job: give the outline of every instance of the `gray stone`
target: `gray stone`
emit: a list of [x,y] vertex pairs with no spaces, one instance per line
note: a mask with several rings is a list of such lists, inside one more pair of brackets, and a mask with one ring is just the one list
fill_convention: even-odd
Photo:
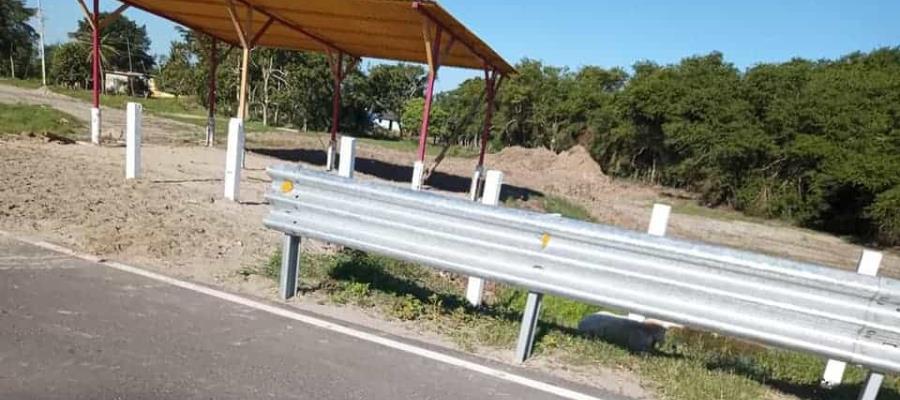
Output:
[[665,338],[666,328],[661,325],[651,322],[641,322],[629,319],[625,317],[606,312],[599,312],[583,318],[578,325],[578,331],[586,335],[596,337],[608,342],[625,347],[632,351],[643,352],[651,351],[657,343],[662,342]]

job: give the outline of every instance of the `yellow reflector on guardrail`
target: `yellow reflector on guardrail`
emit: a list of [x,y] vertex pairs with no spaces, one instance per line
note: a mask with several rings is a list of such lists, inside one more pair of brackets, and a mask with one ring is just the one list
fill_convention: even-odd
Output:
[[286,180],[281,183],[280,188],[283,193],[289,193],[289,192],[293,191],[294,187],[293,182],[291,181]]

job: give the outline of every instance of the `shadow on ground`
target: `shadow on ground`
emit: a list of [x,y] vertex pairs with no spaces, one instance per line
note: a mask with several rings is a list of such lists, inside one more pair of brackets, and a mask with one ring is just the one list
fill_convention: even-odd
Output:
[[[419,266],[398,262],[389,268],[378,258],[369,257],[365,252],[353,250],[342,250],[347,257],[339,261],[328,272],[328,277],[339,282],[365,283],[369,289],[402,298],[409,295],[424,304],[436,304],[444,315],[449,315],[461,308],[470,313],[502,321],[517,328],[521,318],[521,311],[505,306],[493,306],[471,307],[462,296],[452,293],[452,289],[434,289],[421,282],[424,274]],[[814,381],[799,382],[779,378],[770,368],[763,366],[744,354],[738,353],[725,354],[702,364],[707,370],[724,372],[747,378],[785,394],[791,395],[803,400],[855,400],[862,388],[862,383],[844,384],[831,389],[823,389]],[[572,337],[603,341],[633,354],[642,354],[647,357],[670,358],[692,357],[683,351],[676,349],[657,348],[649,352],[635,351],[623,343],[612,342],[585,334],[573,328],[541,319],[536,337],[536,352],[543,351],[542,339],[552,332],[559,332]],[[886,384],[882,387],[878,398],[882,400],[900,400],[900,391]],[[762,350],[756,346],[748,344],[752,348]]]
[[[720,359],[707,363],[706,367],[711,370],[722,371],[746,377],[762,384],[773,388],[783,393],[791,395],[804,400],[856,400],[862,390],[863,383],[857,383],[843,384],[829,389],[823,388],[817,383],[795,382],[774,377],[770,370],[748,363],[744,357],[727,356]],[[878,394],[878,400],[900,400],[900,394],[895,387],[888,387],[885,383]]]
[[[399,165],[369,158],[357,157],[355,165],[355,171],[364,174],[376,177],[383,180],[402,183],[410,182],[413,171],[412,166]],[[324,167],[326,160],[326,153],[322,150],[299,149],[257,148],[247,148],[250,152],[290,162],[299,162]],[[471,178],[435,171],[424,184],[437,190],[456,193],[469,193]],[[544,196],[541,192],[526,188],[512,185],[504,184],[500,200],[504,202],[508,200],[521,200],[526,201],[532,198]]]

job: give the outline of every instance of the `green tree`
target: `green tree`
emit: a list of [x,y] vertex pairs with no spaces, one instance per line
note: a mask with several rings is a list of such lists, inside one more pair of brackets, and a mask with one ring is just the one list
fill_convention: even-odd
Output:
[[0,63],[0,73],[14,78],[19,77],[24,77],[31,63],[34,45],[37,36],[34,30],[27,22],[35,15],[35,9],[26,7],[24,0],[0,0],[0,55],[2,59]]
[[51,81],[55,84],[71,88],[80,88],[84,89],[88,88],[90,80],[91,66],[89,59],[90,53],[88,49],[74,42],[69,42],[60,45],[53,50],[50,60],[48,73]]
[[[137,24],[126,16],[122,15],[103,29],[101,33],[101,49],[103,66],[104,70],[129,71],[147,73],[153,71],[155,64],[154,58],[150,54],[150,48],[151,42],[146,30],[146,26]],[[92,29],[90,23],[85,19],[80,19],[76,30],[68,35],[81,45],[90,49],[92,45]],[[107,17],[109,13],[100,13],[100,21]]]
[[179,41],[171,44],[169,55],[162,60],[158,75],[158,83],[161,90],[178,95],[184,95],[193,94],[196,89],[196,82],[198,75],[196,66],[192,61],[192,55],[190,47],[186,42]]
[[[423,111],[425,102],[423,98],[416,97],[407,101],[401,114],[401,125],[407,135],[414,136],[418,136],[421,127]],[[434,102],[431,108],[431,112],[429,120],[429,137],[436,141],[446,144],[448,143],[449,135],[448,122],[449,114],[438,102]]]
[[[413,98],[422,97],[427,77],[425,69],[419,65],[402,64],[377,64],[369,68],[368,77],[363,87],[360,88],[363,92],[372,112],[381,114],[388,113],[398,116],[402,114],[408,101]],[[406,131],[401,125],[401,130]]]
[[485,106],[485,84],[482,78],[474,78],[465,81],[453,90],[439,94],[435,100],[442,112],[446,112],[446,132],[443,140],[456,145],[470,147],[475,147],[479,146],[482,132]]

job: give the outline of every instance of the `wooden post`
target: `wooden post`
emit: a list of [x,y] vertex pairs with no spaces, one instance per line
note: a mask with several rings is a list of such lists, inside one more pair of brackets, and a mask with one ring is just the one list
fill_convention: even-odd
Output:
[[237,118],[244,120],[246,116],[246,103],[248,79],[250,50],[251,45],[247,35],[250,30],[250,26],[252,19],[252,8],[247,7],[247,18],[245,26],[242,26],[237,16],[237,12],[234,6],[233,0],[226,0],[227,9],[231,20],[241,44],[242,48],[242,53],[241,74],[239,90],[239,103],[237,113]]
[[242,120],[246,118],[247,110],[247,105],[246,103],[248,87],[248,75],[250,52],[249,47],[244,47],[242,53],[241,74],[239,96],[239,105],[237,117]]
[[[433,100],[433,95],[435,82],[440,65],[440,48],[441,44],[442,30],[440,26],[436,26],[433,36],[431,29],[433,24],[428,21],[423,27],[427,59],[429,64],[429,72],[425,96],[425,102],[423,108],[422,122],[420,128],[419,141],[417,153],[417,161],[424,162],[425,158],[430,119],[430,113]],[[420,181],[418,186],[422,186]]]
[[218,38],[212,37],[210,49],[210,66],[208,84],[208,114],[207,129],[206,146],[214,146],[214,141],[216,125],[215,117],[216,103],[218,57]]

